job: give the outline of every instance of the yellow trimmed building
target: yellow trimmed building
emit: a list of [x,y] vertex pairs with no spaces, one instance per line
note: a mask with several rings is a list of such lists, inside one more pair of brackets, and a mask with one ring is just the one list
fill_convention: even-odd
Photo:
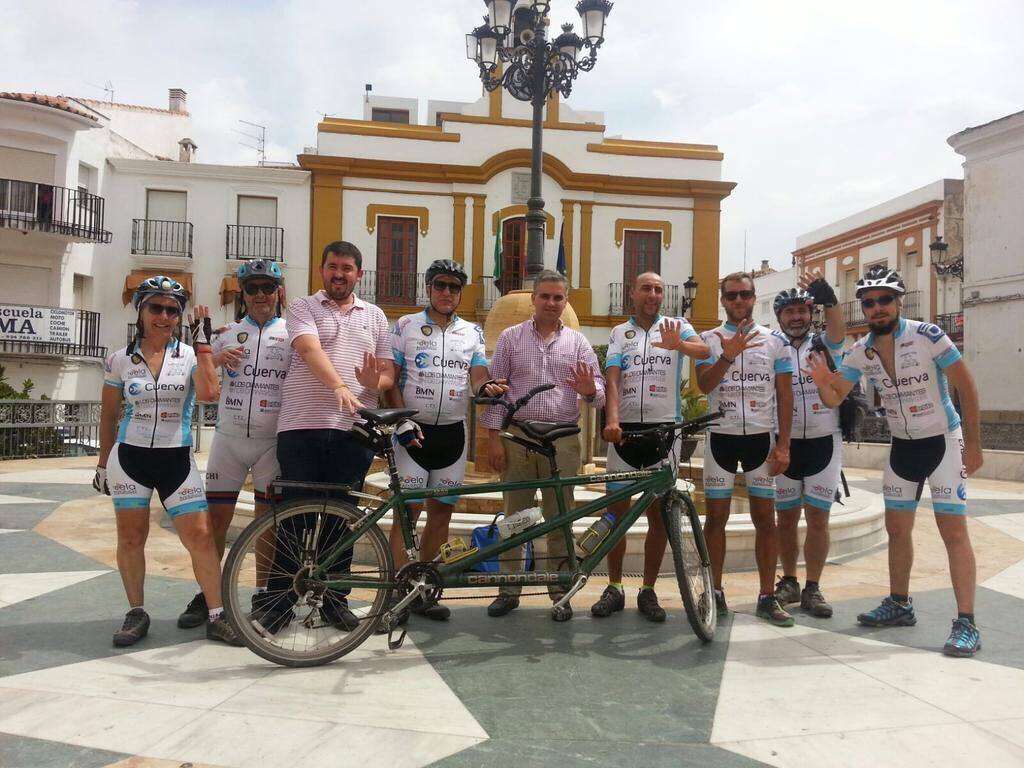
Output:
[[[471,279],[459,312],[482,323],[498,295],[521,286],[526,260],[526,202],[528,198],[531,130],[529,106],[498,90],[473,103],[429,102],[421,122],[416,99],[367,97],[362,120],[327,117],[318,126],[317,145],[298,157],[301,167],[312,174],[310,290],[319,288],[319,259],[324,245],[339,238],[351,241],[363,251],[365,274],[359,294],[395,317],[426,303],[422,272],[435,258],[451,258],[465,265]],[[584,332],[596,343],[606,343],[609,327],[622,321],[629,311],[628,284],[633,276],[648,269],[659,271],[667,283],[666,312],[677,313],[684,282],[692,275],[700,285],[691,317],[698,330],[717,325],[720,209],[735,184],[721,180],[722,154],[716,146],[609,138],[601,113],[574,111],[555,98],[548,102],[545,119],[543,196],[547,214],[545,265],[556,268],[561,247],[571,287],[570,299]],[[500,260],[500,277],[496,278],[495,260]]]

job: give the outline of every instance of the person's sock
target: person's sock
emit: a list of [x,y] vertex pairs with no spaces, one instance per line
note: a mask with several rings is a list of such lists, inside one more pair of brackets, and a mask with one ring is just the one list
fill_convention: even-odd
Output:
[[208,613],[210,622],[214,621],[222,615],[224,611],[223,607],[213,609],[209,609]]
[[139,610],[144,610],[144,605],[141,604],[137,606],[130,606],[130,611]]
[[974,613],[958,612],[958,619],[967,619],[972,626],[975,625],[975,618]]
[[649,590],[653,591],[654,589],[654,585],[652,584],[643,584],[641,588],[641,591],[645,590]]
[[909,595],[902,595],[894,593],[891,593],[890,598],[895,602],[904,606],[908,605],[909,599]]
[[620,593],[624,591],[624,587],[622,582],[613,582],[609,581],[609,586],[619,591]]

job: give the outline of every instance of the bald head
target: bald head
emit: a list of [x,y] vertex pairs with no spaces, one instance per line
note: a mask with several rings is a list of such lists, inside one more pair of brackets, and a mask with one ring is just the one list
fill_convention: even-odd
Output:
[[637,275],[633,282],[630,294],[632,301],[633,313],[644,322],[650,322],[659,315],[664,296],[664,284],[660,275],[653,271],[649,271]]

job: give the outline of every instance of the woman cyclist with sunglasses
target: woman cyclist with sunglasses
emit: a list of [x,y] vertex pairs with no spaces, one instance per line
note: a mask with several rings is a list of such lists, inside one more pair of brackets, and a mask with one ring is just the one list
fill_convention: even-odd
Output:
[[206,637],[240,646],[236,633],[223,615],[220,590],[220,563],[213,537],[203,481],[192,453],[191,422],[195,400],[216,400],[218,385],[211,357],[209,312],[206,306],[196,306],[191,324],[195,348],[181,342],[181,319],[189,294],[180,283],[163,275],[145,279],[135,291],[132,301],[138,312],[136,338],[127,346],[106,358],[101,411],[100,459],[93,482],[95,489],[112,497],[117,521],[117,562],[130,608],[121,627],[113,636],[115,646],[129,646],[146,636],[151,622],[144,608],[145,548],[150,522],[150,502],[154,488],[190,555],[195,575],[208,600],[210,621]]

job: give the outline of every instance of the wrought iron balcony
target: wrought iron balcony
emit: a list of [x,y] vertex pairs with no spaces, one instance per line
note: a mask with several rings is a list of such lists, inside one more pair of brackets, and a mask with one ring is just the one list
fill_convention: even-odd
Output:
[[423,273],[371,270],[365,270],[359,284],[357,292],[364,299],[380,305],[405,306],[426,306],[428,301]]
[[[624,316],[633,314],[632,298],[622,282],[609,284],[610,292],[609,315],[619,315]],[[680,315],[680,286],[676,284],[665,284],[664,289],[664,296],[661,309],[661,315],[675,317]]]
[[96,312],[55,307],[3,304],[0,308],[0,353],[20,355],[55,357],[79,357],[104,358],[108,350],[100,344],[100,314]]
[[133,219],[131,250],[131,254],[182,257],[192,258],[193,226],[190,222],[141,219]]
[[952,313],[939,315],[935,316],[935,324],[939,326],[955,343],[962,343],[964,334],[964,317],[963,312]]
[[501,295],[495,283],[493,276],[487,275],[480,278],[482,289],[478,299],[477,309],[485,312],[490,310]]
[[251,225],[227,225],[225,254],[227,259],[243,260],[250,259],[263,259],[273,261],[283,261],[284,229],[280,227],[259,226]]
[[[911,291],[904,295],[902,303],[901,315],[904,319],[919,320],[923,319],[920,308],[921,291]],[[848,327],[868,325],[860,304],[860,300],[841,303],[845,321]]]
[[8,179],[0,179],[0,228],[54,233],[80,242],[110,243],[112,233],[103,229],[105,201],[102,197],[75,189],[34,182]]

